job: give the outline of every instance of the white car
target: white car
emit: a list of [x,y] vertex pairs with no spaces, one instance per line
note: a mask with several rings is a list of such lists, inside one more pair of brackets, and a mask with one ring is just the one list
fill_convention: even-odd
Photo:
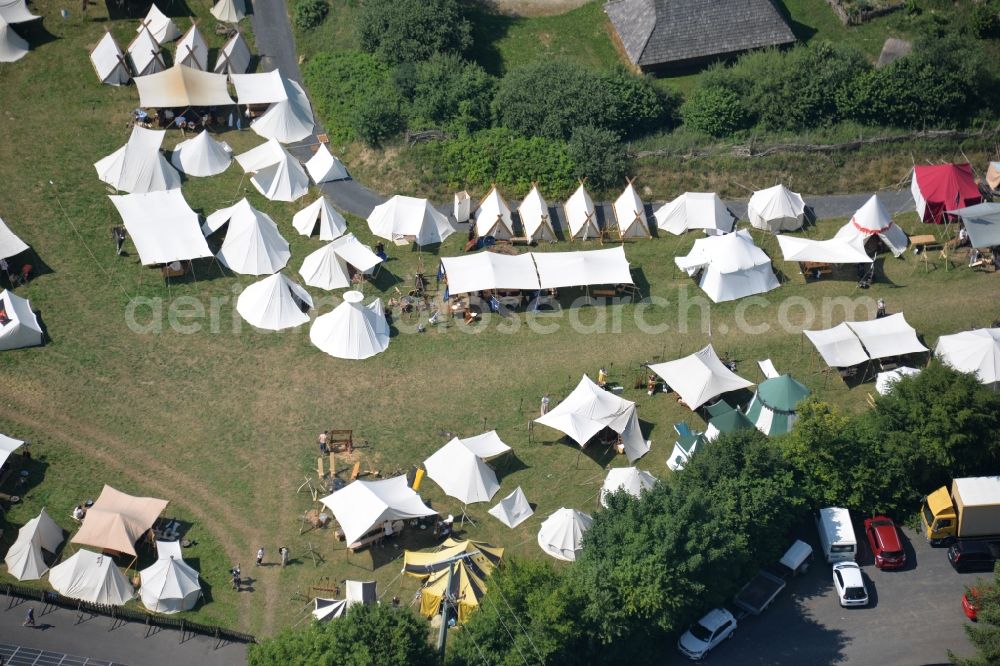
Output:
[[678,648],[684,655],[693,660],[699,660],[705,657],[709,651],[727,638],[731,638],[736,628],[737,623],[735,617],[727,610],[718,608],[709,612],[682,635],[678,642]]
[[833,580],[842,607],[863,606],[868,605],[868,595],[860,567],[853,561],[835,563],[832,568]]

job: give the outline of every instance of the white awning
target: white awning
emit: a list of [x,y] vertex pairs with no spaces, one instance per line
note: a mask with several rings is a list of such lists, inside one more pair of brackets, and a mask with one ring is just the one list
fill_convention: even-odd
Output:
[[619,246],[611,249],[571,252],[536,252],[532,254],[537,268],[540,288],[544,289],[577,286],[616,284],[634,284],[623,247]]
[[180,178],[177,172],[167,161],[159,150],[166,132],[162,130],[152,130],[135,125],[126,144],[110,155],[103,158],[94,164],[99,179],[120,191],[131,193],[142,193],[174,189],[180,187]]
[[299,84],[289,79],[282,79],[282,83],[285,88],[287,99],[273,104],[266,112],[251,123],[251,128],[254,132],[263,137],[276,140],[282,143],[289,143],[302,140],[311,135],[314,125],[311,105],[306,94]]
[[153,107],[180,108],[194,106],[226,106],[234,103],[229,94],[226,75],[203,71],[183,64],[177,64],[163,71],[142,76],[138,76],[134,79],[139,95],[141,107]]
[[270,104],[285,101],[288,97],[285,87],[282,82],[280,71],[276,69],[270,72],[245,74],[232,74],[230,78],[234,85],[238,102],[243,105]]
[[462,443],[470,450],[478,456],[486,460],[493,459],[510,451],[511,447],[504,443],[500,438],[496,431],[493,430],[482,434],[466,438],[460,438]]
[[848,238],[836,238],[820,241],[781,234],[777,238],[785,260],[796,262],[816,262],[834,264],[870,263],[874,260],[867,255],[864,246],[864,238],[859,235]]
[[869,361],[869,357],[862,346],[860,340],[846,323],[842,323],[832,328],[813,331],[806,330],[802,332],[814,345],[827,364],[831,367],[849,367]]
[[728,392],[750,387],[753,383],[737,375],[722,363],[711,344],[691,355],[664,363],[650,365],[649,369],[664,379],[671,389],[677,393],[688,407],[693,410],[716,397]]
[[199,228],[198,216],[188,205],[179,189],[160,192],[124,195],[110,195],[109,198],[116,207],[144,265],[161,264],[213,256]]
[[539,290],[539,282],[532,254],[508,255],[485,251],[474,254],[455,257],[446,257],[441,259],[447,277],[449,293],[454,295],[484,290],[509,289]]
[[357,480],[329,496],[322,498],[321,502],[330,509],[343,531],[347,545],[355,543],[364,534],[387,521],[398,520],[408,520],[438,513],[424,505],[419,495],[407,485],[406,475],[374,481]]
[[8,258],[16,255],[28,249],[30,247],[25,243],[12,231],[0,217],[0,258]]
[[867,321],[851,322],[846,322],[853,332],[857,335],[867,352],[870,358],[875,359],[929,351],[918,339],[915,329],[906,322],[903,313],[897,313],[889,316]]

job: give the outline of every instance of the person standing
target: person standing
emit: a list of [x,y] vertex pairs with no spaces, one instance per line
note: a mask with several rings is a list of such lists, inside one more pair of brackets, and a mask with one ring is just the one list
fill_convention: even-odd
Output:
[[33,607],[28,607],[27,614],[23,626],[28,627],[28,626],[32,627],[36,626]]
[[279,553],[281,561],[281,567],[284,568],[287,566],[289,558],[289,549],[285,546],[281,546],[279,549]]
[[265,555],[265,551],[262,545],[258,550],[256,556],[256,565],[261,566]]
[[883,298],[879,298],[877,302],[877,309],[876,318],[882,318],[886,316],[886,306],[885,302]]
[[599,387],[603,389],[606,388],[608,379],[608,374],[605,368],[601,367],[598,372],[597,379],[597,383]]
[[540,406],[540,415],[544,416],[548,411],[550,403],[550,397],[546,394],[542,396]]

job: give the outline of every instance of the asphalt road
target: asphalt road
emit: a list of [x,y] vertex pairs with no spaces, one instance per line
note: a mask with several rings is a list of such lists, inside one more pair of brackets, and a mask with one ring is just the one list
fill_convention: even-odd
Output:
[[[933,549],[914,531],[904,530],[909,542],[907,550],[908,567],[900,571],[881,571],[875,568],[867,542],[859,538],[859,562],[862,566],[871,601],[867,608],[841,609],[832,583],[830,566],[823,561],[818,552],[808,572],[793,580],[763,615],[742,620],[733,637],[717,648],[704,661],[709,664],[769,665],[840,664],[850,665],[911,666],[948,663],[948,649],[960,655],[969,655],[973,651],[963,629],[967,621],[961,609],[961,597],[966,587],[983,574],[958,574],[948,565],[945,549]],[[688,663],[671,645],[674,652],[665,663],[678,665]],[[817,549],[815,535],[809,542]]]

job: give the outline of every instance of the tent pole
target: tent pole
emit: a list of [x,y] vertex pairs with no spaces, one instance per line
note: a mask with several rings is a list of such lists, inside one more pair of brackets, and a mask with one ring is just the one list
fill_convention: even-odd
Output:
[[454,571],[454,563],[452,560],[449,564],[447,583],[445,591],[442,597],[441,620],[439,631],[437,647],[442,661],[444,659],[447,635],[447,620],[450,603],[450,595],[452,587]]

